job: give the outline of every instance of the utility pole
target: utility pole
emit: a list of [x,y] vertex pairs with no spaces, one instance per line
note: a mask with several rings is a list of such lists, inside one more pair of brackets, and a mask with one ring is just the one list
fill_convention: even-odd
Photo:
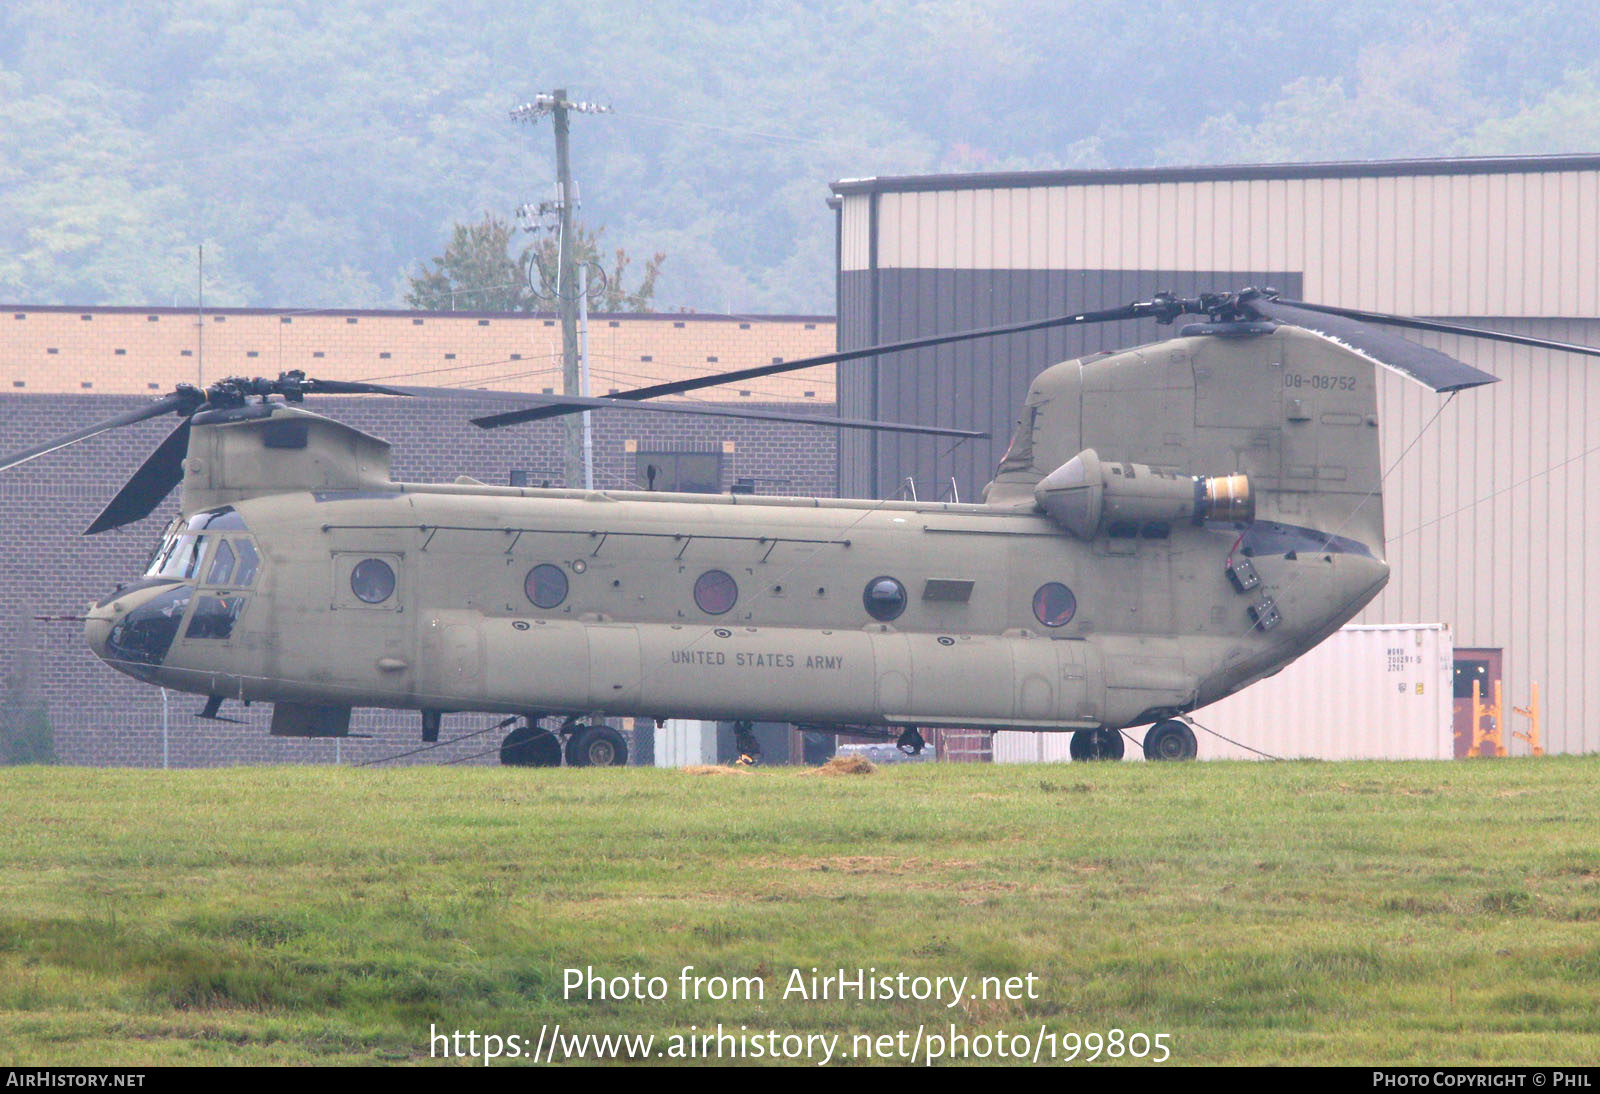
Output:
[[[581,379],[580,394],[585,397],[590,396],[590,378],[588,344],[588,318],[589,270],[586,264],[579,273],[580,345]],[[585,489],[592,491],[594,487],[591,412],[586,409],[582,414],[582,458]]]
[[[533,123],[547,114],[553,117],[557,158],[558,268],[556,291],[563,337],[563,392],[569,395],[581,394],[578,328],[580,287],[578,283],[573,213],[577,203],[571,177],[569,151],[570,113],[608,113],[611,108],[567,99],[566,88],[559,89],[537,95],[534,100],[511,111],[512,120]],[[564,474],[566,485],[571,488],[584,479],[583,425],[576,416],[568,415],[563,420],[565,425]]]
[[197,387],[204,388],[203,342],[204,320],[204,311],[203,244],[199,244],[197,255]]

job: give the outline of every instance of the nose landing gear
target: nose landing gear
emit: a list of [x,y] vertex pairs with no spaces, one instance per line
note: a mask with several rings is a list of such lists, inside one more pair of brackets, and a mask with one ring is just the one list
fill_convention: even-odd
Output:
[[917,727],[907,727],[896,740],[896,748],[907,756],[918,756],[924,751],[926,744]]

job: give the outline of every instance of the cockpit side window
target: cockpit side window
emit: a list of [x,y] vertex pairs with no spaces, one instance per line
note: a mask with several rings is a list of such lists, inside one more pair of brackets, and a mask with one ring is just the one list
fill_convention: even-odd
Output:
[[197,601],[185,634],[185,639],[228,639],[237,620],[248,598],[244,596],[200,596]]
[[233,583],[239,587],[248,587],[252,585],[260,567],[260,555],[250,539],[240,538],[231,541],[237,549],[239,560],[238,568]]
[[233,572],[236,560],[235,553],[228,540],[221,540],[219,544],[208,573],[206,583],[212,585],[224,585],[228,584]]

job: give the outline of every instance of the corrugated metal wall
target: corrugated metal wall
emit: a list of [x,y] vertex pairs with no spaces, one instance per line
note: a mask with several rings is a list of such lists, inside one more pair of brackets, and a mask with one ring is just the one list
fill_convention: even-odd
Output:
[[[1458,317],[1561,340],[1600,343],[1600,156],[875,180],[839,183],[841,344],[849,346],[1128,302],[1162,288],[1185,293],[1270,283],[1308,300],[1403,314]],[[1506,702],[1526,705],[1534,680],[1542,685],[1547,749],[1568,752],[1600,750],[1600,621],[1585,609],[1600,546],[1587,530],[1599,520],[1600,361],[1456,338],[1420,337],[1501,377],[1502,383],[1446,400],[1392,375],[1380,376],[1391,586],[1360,618],[1366,623],[1447,622],[1461,647],[1504,648]],[[990,477],[1030,378],[1060,359],[1172,335],[1154,324],[1114,324],[1070,334],[1044,334],[840,367],[840,413],[990,428],[994,441],[951,448],[920,440],[859,438],[841,459],[841,494],[894,497],[909,474],[922,497],[947,493],[953,475],[966,501]]]
[[1341,177],[1282,177],[1249,177],[1253,168],[1239,168],[1240,178],[1184,181],[1176,169],[1173,181],[1117,183],[1115,171],[1101,184],[898,191],[890,179],[874,192],[844,192],[843,271],[868,269],[871,240],[859,204],[878,200],[877,269],[997,270],[1303,270],[1309,300],[1353,307],[1425,315],[1600,316],[1600,157],[1594,165],[1582,170],[1542,170],[1537,159],[1514,159],[1492,172],[1475,160],[1471,173],[1452,173],[1446,160],[1418,166],[1418,173]]
[[[1453,756],[1452,641],[1448,627],[1436,624],[1391,627],[1347,626],[1276,675],[1195,713],[1198,758],[1255,760],[1264,758],[1369,759],[1449,759]],[[999,763],[1069,761],[1070,735],[1004,732],[994,734],[994,760]],[[1142,760],[1143,730],[1128,733],[1126,759]]]
[[[840,367],[840,407],[856,399],[854,415],[984,430],[992,434],[987,441],[961,441],[904,435],[871,435],[841,463],[841,495],[861,497],[907,497],[906,479],[911,479],[920,499],[975,501],[1004,453],[1030,380],[1049,365],[1103,349],[1135,345],[1170,337],[1174,329],[1145,320],[1034,332],[892,355]],[[883,270],[877,278],[876,329],[879,343],[910,339],[929,332],[969,329],[1112,307],[1168,290],[1189,295],[1221,285],[1274,284],[1293,294],[1301,289],[1298,275],[1282,271],[1072,270],[1063,271],[905,270]],[[858,285],[867,275],[845,275],[851,297],[865,296]]]
[[[1541,687],[1546,749],[1578,753],[1600,749],[1600,676],[1600,618],[1587,608],[1590,593],[1600,596],[1600,535],[1590,534],[1600,521],[1600,361],[1552,351],[1428,335],[1417,339],[1474,363],[1502,379],[1447,401],[1393,374],[1380,375],[1379,398],[1384,463],[1387,554],[1394,572],[1389,587],[1359,618],[1366,623],[1441,620],[1451,624],[1458,647],[1503,648],[1506,703],[1527,706],[1535,680]],[[1499,328],[1559,340],[1600,346],[1600,319],[1497,321]]]

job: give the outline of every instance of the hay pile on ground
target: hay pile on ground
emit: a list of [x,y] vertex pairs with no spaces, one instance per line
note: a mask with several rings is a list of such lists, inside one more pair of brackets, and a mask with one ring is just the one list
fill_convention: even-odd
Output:
[[869,775],[876,772],[877,766],[870,760],[858,754],[835,755],[821,766],[807,773],[810,774],[828,776],[853,775]]

